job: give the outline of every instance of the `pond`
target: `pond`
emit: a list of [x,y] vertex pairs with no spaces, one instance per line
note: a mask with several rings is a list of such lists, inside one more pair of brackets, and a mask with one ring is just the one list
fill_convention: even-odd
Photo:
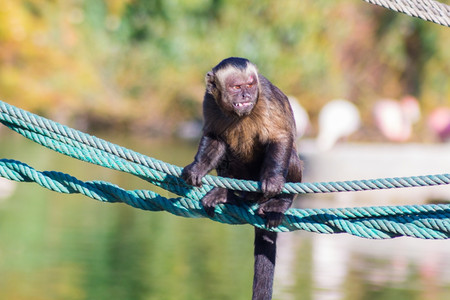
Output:
[[[164,212],[148,212],[132,208],[122,204],[104,204],[80,195],[64,195],[46,190],[33,183],[15,183],[4,180],[0,182],[0,299],[250,299],[253,267],[253,231],[250,225],[229,226],[203,219],[188,219],[174,216]],[[436,241],[407,238],[373,241],[342,234],[336,235],[324,235],[305,232],[280,233],[274,293],[274,299],[450,299],[450,241]],[[328,153],[316,153],[312,142],[306,141],[300,146],[306,162],[305,181],[324,181],[448,173],[450,165],[450,146],[440,145],[343,145]],[[0,157],[20,160],[39,170],[54,170],[68,173],[82,180],[106,180],[127,189],[153,189],[149,184],[130,175],[98,167],[72,159],[43,148],[14,133],[3,130],[0,134]],[[295,202],[297,207],[334,207],[416,204],[450,201],[450,188],[446,186],[371,192],[331,194],[302,197]],[[153,157],[182,166],[190,162],[196,151],[196,143],[176,142],[151,142],[127,137],[99,135],[103,138]],[[155,189],[164,196],[170,196],[167,192]]]

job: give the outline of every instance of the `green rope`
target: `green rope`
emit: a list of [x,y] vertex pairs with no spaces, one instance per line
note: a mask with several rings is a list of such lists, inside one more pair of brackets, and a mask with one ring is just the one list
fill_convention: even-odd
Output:
[[[379,239],[407,236],[428,239],[445,239],[450,237],[450,224],[448,218],[450,214],[450,205],[421,205],[419,206],[372,207],[341,208],[333,209],[289,209],[281,226],[271,230],[279,232],[302,230],[319,233],[347,233],[364,238]],[[153,211],[167,211],[175,215],[192,218],[207,217],[199,201],[183,197],[169,199],[147,190],[140,190],[128,191],[110,183],[101,181],[83,182],[70,175],[58,172],[40,172],[21,162],[3,159],[0,162],[0,176],[12,180],[23,182],[34,182],[50,190],[62,193],[79,193],[94,199],[105,202],[123,202],[133,207]],[[218,205],[213,220],[229,224],[241,224],[250,223],[261,228],[265,228],[263,219],[256,214],[256,206],[250,206],[243,204],[238,206],[232,205]]]
[[[40,172],[21,162],[5,159],[0,159],[0,176],[20,182],[34,182],[48,189],[62,193],[79,193],[97,200],[107,202],[122,202],[140,209],[156,211],[165,210],[175,215],[187,217],[208,217],[199,201],[205,194],[215,186],[244,191],[260,191],[258,182],[232,179],[207,175],[204,179],[202,188],[191,187],[179,178],[182,168],[143,155],[22,110],[0,101],[0,122],[26,137],[48,148],[77,159],[132,174],[174,193],[182,197],[169,199],[147,190],[128,191],[110,183],[101,181],[84,182],[64,173],[49,171]],[[398,206],[330,209],[290,209],[286,214],[286,218],[280,226],[270,230],[281,231],[304,230],[321,233],[346,233],[367,238],[390,238],[400,236],[408,236],[429,239],[443,239],[450,238],[450,204],[440,205]],[[286,183],[283,193],[322,193],[386,189],[410,187],[442,185],[450,183],[450,174],[366,180],[316,183]],[[234,205],[218,205],[213,220],[230,224],[241,224],[248,223],[265,229],[264,220],[256,214],[256,205],[250,206],[243,204],[238,206]]]

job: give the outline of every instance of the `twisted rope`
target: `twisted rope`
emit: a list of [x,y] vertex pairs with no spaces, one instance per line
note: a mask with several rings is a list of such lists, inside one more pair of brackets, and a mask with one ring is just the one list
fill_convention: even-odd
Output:
[[[384,239],[402,236],[406,236],[427,239],[445,239],[450,238],[450,205],[440,205],[401,206],[341,208],[333,209],[289,209],[283,222],[279,227],[269,229],[278,232],[304,230],[317,233],[346,233],[361,237],[373,239]],[[133,207],[145,210],[156,211],[164,210],[178,216],[194,218],[208,217],[198,200],[181,197],[168,199],[148,190],[139,190],[129,191],[107,182],[101,181],[95,181],[83,182],[72,176],[59,172],[40,172],[21,162],[3,159],[0,162],[0,176],[20,182],[34,182],[50,190],[62,193],[79,193],[94,199],[105,202],[122,202]],[[249,223],[261,228],[265,228],[264,220],[256,214],[256,206],[250,206],[243,204],[238,206],[232,205],[218,205],[213,220],[229,224],[242,224]]]
[[422,19],[428,21],[433,22],[437,24],[445,26],[450,27],[450,6],[446,4],[441,3],[437,1],[429,0],[363,0],[366,2],[387,8],[394,11],[406,14],[410,16]]
[[[194,188],[185,184],[183,180],[179,178],[182,168],[144,155],[106,141],[20,109],[4,102],[0,101],[0,122],[18,133],[43,146],[68,156],[87,162],[112,169],[132,174],[159,186],[163,187],[174,193],[183,196],[195,197],[199,199],[213,187],[220,187],[239,191],[260,192],[260,183],[255,181],[233,179],[216,176],[206,175],[202,181],[204,188]],[[287,183],[281,192],[292,194],[322,193],[360,191],[412,187],[443,185],[450,184],[450,173],[433,175],[362,180],[329,182],[303,183]]]
[[[205,176],[203,188],[197,188],[186,185],[179,177],[181,168],[143,155],[22,110],[0,101],[0,122],[13,130],[42,145],[63,154],[91,163],[132,174],[174,193],[182,197],[168,199],[148,190],[128,191],[110,183],[102,181],[83,182],[67,174],[51,171],[40,172],[21,162],[0,158],[0,176],[20,182],[34,182],[50,190],[62,193],[79,193],[97,200],[107,202],[123,202],[133,207],[154,211],[164,210],[179,216],[198,218],[207,216],[199,201],[205,194],[215,186],[244,191],[260,191],[258,182],[231,179],[212,176]],[[347,233],[365,238],[382,239],[403,236],[431,239],[445,239],[450,237],[450,205],[433,205],[327,209],[289,209],[281,226],[269,230],[279,231],[303,230],[320,233]],[[316,183],[287,183],[283,191],[287,193],[322,193],[439,185],[450,183],[450,174],[368,180]],[[214,220],[229,224],[241,224],[248,223],[265,229],[264,220],[255,213],[257,207],[243,204],[238,206],[234,205],[217,205]]]

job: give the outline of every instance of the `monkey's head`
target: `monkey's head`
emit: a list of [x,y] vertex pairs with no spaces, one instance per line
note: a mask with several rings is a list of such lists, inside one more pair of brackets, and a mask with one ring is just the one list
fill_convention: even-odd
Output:
[[259,89],[258,72],[256,66],[248,60],[243,58],[232,57],[226,59],[221,62],[206,74],[206,78],[207,92],[213,95],[217,104],[221,109],[225,113],[242,117],[250,114],[257,102],[259,94]]

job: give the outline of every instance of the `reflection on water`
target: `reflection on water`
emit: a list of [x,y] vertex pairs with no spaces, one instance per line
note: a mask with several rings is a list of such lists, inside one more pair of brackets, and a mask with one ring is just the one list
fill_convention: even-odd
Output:
[[[185,219],[161,212],[155,213],[142,211],[119,204],[105,204],[77,195],[63,195],[45,190],[34,184],[19,183],[13,188],[12,195],[0,200],[0,299],[249,299],[251,294],[253,233],[251,226],[232,226],[219,224],[205,219]],[[280,234],[275,287],[275,299],[450,299],[450,241],[432,241],[403,238],[385,241],[372,241],[345,235],[322,235],[302,232]],[[15,135],[3,134],[1,138],[0,157],[18,159],[40,170],[55,170],[69,173],[83,180],[106,180],[129,189],[148,188],[148,184],[132,176],[82,163],[44,149]],[[352,174],[357,167],[348,167],[345,148],[321,158],[304,146],[307,163],[306,180],[333,180],[384,177],[383,171],[368,165],[358,174]],[[377,205],[380,197],[387,203],[418,202],[414,199],[400,199],[397,194],[364,192],[335,195],[315,196],[301,199],[300,206],[319,207],[365,205]],[[179,143],[152,143],[116,138],[115,142],[138,151],[178,165],[184,165],[192,159],[197,146]],[[424,198],[443,199],[450,194],[447,188],[446,193],[430,194]],[[368,149],[358,148],[361,162],[365,162]],[[388,169],[385,176],[408,175],[412,174],[390,174]],[[440,173],[431,168],[428,173]],[[168,192],[157,190],[167,197]]]
[[[438,241],[418,240],[410,238],[401,238],[385,241],[379,241],[367,240],[342,234],[338,235],[321,235],[309,233],[297,233],[293,234],[282,234],[280,241],[280,252],[278,258],[278,272],[289,271],[285,274],[277,274],[276,289],[278,299],[449,299],[450,293],[450,250],[448,241]],[[298,279],[306,277],[305,283],[301,285]],[[306,259],[311,261],[305,262],[298,259]],[[309,251],[307,255],[299,251]],[[306,282],[310,284],[307,288]],[[298,295],[305,295],[304,298]]]

